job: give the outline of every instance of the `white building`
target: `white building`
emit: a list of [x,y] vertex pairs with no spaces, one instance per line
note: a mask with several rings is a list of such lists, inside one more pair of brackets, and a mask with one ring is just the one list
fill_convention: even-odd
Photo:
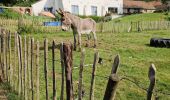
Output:
[[87,16],[92,15],[103,16],[107,13],[105,12],[110,12],[118,14],[123,14],[123,0],[42,0],[37,2],[32,5],[33,14],[37,16],[41,11],[49,11],[53,13],[55,13],[56,10],[60,8],[64,10],[64,11],[68,11],[72,13],[80,15],[85,15]]

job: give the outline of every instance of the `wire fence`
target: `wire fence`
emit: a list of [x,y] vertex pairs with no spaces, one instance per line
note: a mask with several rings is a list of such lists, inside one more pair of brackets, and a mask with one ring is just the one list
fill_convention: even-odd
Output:
[[[67,43],[61,44],[60,48],[60,57],[56,58],[55,51],[56,47],[55,41],[53,41],[52,50],[53,54],[49,56],[48,45],[48,41],[46,38],[44,41],[43,53],[39,52],[40,48],[39,46],[39,42],[34,42],[34,39],[25,37],[22,40],[22,37],[16,33],[12,35],[9,31],[1,30],[0,45],[0,56],[1,80],[9,82],[13,89],[18,92],[19,96],[23,99],[36,99],[36,100],[40,99],[40,89],[46,92],[45,96],[47,100],[51,97],[56,100],[56,77],[56,73],[60,74],[61,78],[61,82],[66,83],[66,88],[62,83],[60,88],[61,92],[61,96],[57,96],[62,99],[60,100],[65,100],[64,93],[64,88],[66,89],[66,98],[74,98],[75,94],[77,94],[77,98],[82,98],[84,95],[92,100],[95,98],[95,93],[94,89],[101,89],[94,86],[98,84],[95,81],[96,77],[102,80],[108,81],[108,83],[105,91],[105,95],[103,96],[104,100],[108,100],[108,98],[115,98],[117,85],[121,82],[127,81],[136,86],[140,89],[146,92],[148,97],[153,94],[156,98],[159,98],[159,94],[170,97],[170,91],[160,90],[162,89],[154,88],[156,83],[163,84],[169,87],[168,85],[155,79],[156,70],[153,64],[149,69],[149,73],[150,85],[154,85],[153,87],[148,87],[143,83],[132,77],[127,75],[118,75],[117,72],[118,66],[119,68],[120,59],[119,55],[116,56],[113,63],[110,75],[101,75],[97,74],[97,64],[99,67],[103,60],[110,62],[110,59],[103,58],[99,57],[99,52],[95,52],[94,59],[92,64],[85,64],[83,58],[83,50],[80,58],[80,65],[73,65],[73,60],[72,58],[73,54],[72,49],[72,45]],[[78,88],[76,93],[73,90],[74,87],[72,77],[72,71],[74,70],[79,71],[79,75]],[[85,89],[90,91],[84,94],[83,87],[83,77],[79,77],[84,73],[91,76],[90,81]],[[54,72],[60,68],[55,69],[56,62],[62,66],[58,72]],[[44,70],[40,72],[40,66],[44,66]],[[52,96],[49,92],[49,89],[54,91]],[[52,71],[52,78],[47,77]],[[41,75],[43,75],[44,80],[40,80]],[[39,60],[40,58],[45,60],[40,62]],[[42,81],[44,85],[40,85],[40,81]],[[52,81],[53,84],[51,86],[49,81]],[[90,70],[85,68],[83,67],[90,67]],[[50,65],[53,68],[49,68]],[[66,79],[68,81],[63,81]],[[69,84],[67,83],[69,80]],[[150,89],[151,88],[151,92]]]

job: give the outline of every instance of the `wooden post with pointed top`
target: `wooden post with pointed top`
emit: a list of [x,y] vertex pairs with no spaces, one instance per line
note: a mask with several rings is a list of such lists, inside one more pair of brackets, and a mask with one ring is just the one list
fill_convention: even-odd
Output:
[[34,60],[34,38],[32,38],[31,41],[31,68],[30,66],[31,70],[30,69],[31,73],[31,94],[32,100],[34,100],[34,87],[33,83],[34,85],[33,78],[33,74]]
[[114,60],[114,62],[112,68],[111,74],[109,78],[107,86],[103,100],[114,100],[116,94],[116,90],[119,82],[120,80],[118,76],[119,75],[116,75],[118,67],[119,67],[120,59],[119,55],[117,55]]
[[62,76],[61,85],[61,91],[60,100],[61,100],[65,99],[63,98],[64,94],[64,75],[65,73],[64,72],[65,68],[64,63],[63,50],[63,42],[61,43],[60,52],[60,57],[61,65],[62,73],[61,78]]
[[63,46],[63,51],[64,63],[65,67],[66,71],[65,69],[66,84],[66,90],[67,100],[74,100],[73,85],[72,78],[72,74],[73,60],[73,55],[72,51],[73,49],[73,45],[72,44],[68,44],[64,43]]
[[48,41],[46,38],[44,41],[44,69],[45,81],[46,95],[46,100],[48,100],[49,99],[48,94],[48,76],[47,78],[48,72],[48,62],[47,64],[48,60],[47,61],[48,57]]
[[56,82],[55,78],[56,80],[55,73],[55,41],[53,39],[52,46],[52,62],[53,76],[53,100],[56,100]]
[[95,78],[96,72],[97,66],[96,68],[97,61],[99,57],[99,53],[97,51],[94,55],[93,67],[92,72],[91,86],[90,89],[90,95],[89,100],[94,100],[94,92],[95,82]]
[[150,68],[149,69],[148,75],[150,82],[150,83],[147,93],[147,100],[151,100],[152,98],[153,91],[156,81],[156,69],[154,64],[151,64]]
[[83,80],[82,82],[83,78],[83,70],[85,57],[85,49],[83,49],[81,53],[81,58],[80,65],[79,78],[78,91],[78,100],[82,100],[82,84]]
[[18,76],[19,88],[18,86],[19,90],[19,93],[22,97],[22,40],[20,35],[18,35],[18,42],[17,40],[18,44],[18,65],[19,63],[18,70],[19,68],[18,72]]
[[37,48],[36,53],[36,77],[37,85],[36,83],[37,90],[36,88],[37,92],[36,90],[37,93],[36,100],[39,100],[39,92],[40,94],[39,87],[39,41],[37,41],[36,48]]
[[24,99],[27,100],[28,99],[27,94],[27,40],[25,35],[24,40]]
[[9,72],[10,70],[10,75],[9,79],[12,87],[13,87],[13,82],[14,84],[13,80],[12,76],[13,78],[13,66],[11,66],[11,33],[9,31],[8,38],[9,36],[8,40],[9,54],[9,58],[8,56],[9,62],[9,70],[10,68]]
[[[14,59],[18,60],[17,59],[17,56],[16,58],[17,54],[17,32],[15,32],[14,46]],[[15,90],[17,90],[17,74],[16,76],[17,70],[17,65],[15,64],[17,64],[15,60],[14,63],[14,68],[13,69],[15,74],[14,77],[15,81],[14,79],[15,88],[14,86]]]

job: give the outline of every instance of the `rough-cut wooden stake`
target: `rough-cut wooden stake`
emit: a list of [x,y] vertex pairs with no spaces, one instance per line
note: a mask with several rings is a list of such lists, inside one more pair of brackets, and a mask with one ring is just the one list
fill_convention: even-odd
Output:
[[19,75],[18,80],[19,78],[19,95],[23,96],[22,95],[22,44],[21,40],[22,42],[21,36],[18,35],[18,61],[19,67],[18,65],[19,69],[19,72],[18,70]]
[[53,39],[52,46],[52,62],[53,76],[53,100],[56,100],[56,86],[55,73],[55,41]]
[[24,99],[27,100],[28,99],[27,96],[27,40],[25,35],[24,40]]
[[27,60],[28,64],[27,62],[28,74],[28,81],[29,79],[28,84],[28,99],[30,100],[31,98],[31,65],[30,67],[31,63],[30,65],[31,61],[30,58],[31,60],[31,38],[29,37],[28,41],[27,54]]
[[96,68],[97,61],[99,57],[99,53],[97,51],[94,55],[94,59],[92,73],[91,85],[90,90],[90,95],[89,100],[94,100],[94,92],[95,82]]
[[117,55],[114,60],[114,62],[112,66],[111,75],[109,78],[107,85],[106,92],[105,90],[104,100],[114,100],[114,98],[116,94],[116,90],[119,80],[120,80],[118,76],[116,75],[118,67],[119,67],[120,59],[119,55]]
[[9,83],[10,81],[12,88],[13,86],[13,77],[12,79],[13,75],[13,66],[11,66],[11,33],[9,32],[8,42],[9,52],[9,58],[8,56],[9,62],[8,60],[9,64],[9,68],[10,74],[9,81],[10,79]]
[[79,75],[79,79],[78,90],[78,100],[82,100],[82,89],[83,75],[83,70],[85,58],[85,49],[83,49],[81,53],[80,67]]
[[37,75],[36,81],[37,79],[37,85],[36,83],[37,89],[37,94],[36,98],[37,96],[36,100],[39,100],[39,92],[40,94],[39,87],[39,41],[37,41],[37,44],[36,49],[37,47],[36,54],[36,70],[37,74],[36,77]]
[[105,93],[104,98],[103,100],[114,100],[116,92],[116,89],[120,80],[118,76],[115,74],[111,74],[109,78],[109,79]]
[[[2,41],[2,35],[1,33],[0,39],[0,66],[1,74],[2,74],[3,67],[2,66],[2,49],[1,51],[2,46],[1,48],[2,44],[1,45]],[[2,81],[2,77],[3,75],[0,75],[0,78]],[[0,31],[1,32],[1,28]]]
[[64,74],[65,70],[64,72],[65,68],[64,63],[63,50],[63,42],[61,43],[60,52],[60,57],[61,61],[60,59],[61,63],[62,74],[61,78],[62,76],[61,85],[61,93],[60,100],[61,100],[65,99],[63,98],[64,94],[64,76],[65,72]]
[[65,69],[66,83],[66,90],[67,100],[74,100],[73,90],[72,75],[72,70],[73,60],[73,56],[72,52],[73,48],[72,44],[68,44],[64,43],[63,46],[63,51],[64,61]]
[[112,66],[112,69],[111,74],[116,74],[117,72],[118,67],[120,62],[120,57],[121,56],[117,55],[114,60],[114,62]]
[[48,76],[47,78],[48,72],[48,62],[47,64],[48,60],[47,61],[48,57],[48,41],[46,38],[44,41],[44,67],[45,81],[46,95],[46,100],[48,100],[49,96],[48,98]]
[[[14,76],[14,81],[15,87],[14,87],[16,91],[17,89],[17,73],[16,75],[17,71],[16,68],[17,70],[17,65],[15,64],[17,64],[15,60],[14,63],[14,69],[13,67],[15,75]],[[14,59],[17,60],[17,56],[16,58],[17,54],[17,32],[15,32],[15,36],[14,45]]]
[[4,80],[6,76],[5,71],[6,62],[5,59],[5,33],[3,31],[2,36],[3,36],[2,39],[2,43],[3,55],[3,59],[2,57],[3,61],[3,69],[2,71],[3,75]]
[[30,66],[31,70],[31,94],[32,100],[34,100],[34,89],[33,82],[34,84],[33,79],[33,74],[34,60],[34,38],[32,38],[31,41],[31,68]]
[[5,42],[4,40],[5,44],[5,55],[6,67],[5,65],[6,71],[6,78],[7,82],[9,82],[8,69],[8,33],[6,33],[5,36]]
[[151,64],[150,68],[149,69],[148,75],[150,82],[150,83],[147,93],[147,100],[151,100],[152,98],[153,91],[156,81],[156,69],[154,64]]

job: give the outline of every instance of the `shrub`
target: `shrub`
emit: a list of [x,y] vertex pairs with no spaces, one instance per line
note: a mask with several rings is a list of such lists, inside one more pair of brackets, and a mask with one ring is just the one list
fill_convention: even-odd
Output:
[[20,14],[10,9],[5,9],[3,13],[0,13],[0,16],[6,18],[14,19],[18,19],[20,16]]

